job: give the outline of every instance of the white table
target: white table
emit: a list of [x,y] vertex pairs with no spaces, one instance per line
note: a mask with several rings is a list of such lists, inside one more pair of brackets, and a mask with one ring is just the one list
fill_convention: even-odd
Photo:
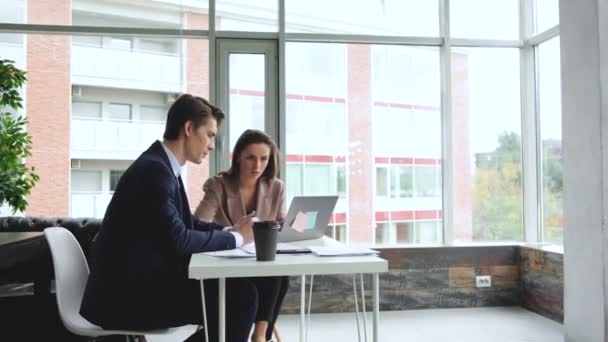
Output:
[[[376,256],[358,256],[320,257],[310,254],[278,254],[275,261],[263,262],[257,262],[255,258],[222,258],[200,254],[194,254],[191,259],[189,267],[189,278],[201,280],[201,289],[203,289],[203,279],[219,279],[219,342],[225,342],[225,278],[276,276],[295,276],[314,275],[372,273],[373,322],[373,341],[378,342],[379,328],[379,273],[388,271],[388,262]],[[328,237],[323,237],[318,239],[295,242],[289,244],[300,246],[323,245],[335,245],[340,243]],[[303,313],[304,296],[302,294],[301,313]],[[301,335],[300,339],[302,342],[303,323],[301,320]]]

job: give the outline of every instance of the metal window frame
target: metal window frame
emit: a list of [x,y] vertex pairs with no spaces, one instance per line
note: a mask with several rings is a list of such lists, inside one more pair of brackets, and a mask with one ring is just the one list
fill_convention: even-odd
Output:
[[[278,0],[278,32],[256,32],[216,31],[216,0],[209,0],[209,30],[163,29],[128,27],[115,27],[0,23],[0,33],[58,34],[100,36],[100,35],[150,37],[184,39],[208,39],[209,49],[209,80],[217,84],[217,64],[216,45],[218,39],[228,38],[276,40],[278,45],[277,77],[278,111],[270,122],[276,129],[276,137],[279,147],[284,151],[286,146],[286,68],[285,47],[288,42],[298,42],[418,46],[434,46],[440,49],[440,82],[442,115],[441,119],[442,139],[442,184],[443,228],[442,240],[444,244],[452,244],[454,240],[453,168],[450,162],[453,156],[452,132],[451,51],[453,47],[499,47],[520,49],[520,67],[522,127],[522,165],[524,197],[524,241],[529,242],[537,242],[542,240],[540,216],[542,205],[539,161],[539,116],[537,100],[538,90],[535,48],[540,44],[560,35],[559,24],[542,32],[534,34],[534,8],[530,0],[520,0],[520,40],[499,40],[450,38],[450,0],[439,0],[439,37],[401,36],[386,36],[304,33],[286,33],[286,17],[285,0]],[[211,173],[219,171],[217,155],[209,159]],[[208,91],[211,102],[217,101],[217,89],[212,85]],[[284,178],[286,173],[286,162],[283,158],[280,168]]]

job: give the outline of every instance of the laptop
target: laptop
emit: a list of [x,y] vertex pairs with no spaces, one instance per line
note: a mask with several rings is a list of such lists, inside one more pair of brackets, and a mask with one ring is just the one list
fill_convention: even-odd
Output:
[[314,239],[321,237],[325,234],[329,220],[333,212],[339,196],[295,196],[292,200],[285,220],[278,235],[278,242],[287,242]]
[[[314,239],[321,237],[325,234],[329,220],[337,202],[339,196],[297,196],[292,199],[287,215],[281,228],[278,234],[277,254],[311,253],[310,248],[288,243],[298,241]],[[250,254],[255,254],[255,245],[251,243],[239,248]]]

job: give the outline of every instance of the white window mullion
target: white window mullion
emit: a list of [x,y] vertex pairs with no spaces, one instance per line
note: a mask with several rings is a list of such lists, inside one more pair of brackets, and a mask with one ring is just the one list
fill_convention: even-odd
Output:
[[[540,196],[541,192],[539,189],[540,179],[538,158],[539,154],[539,135],[537,95],[535,46],[526,43],[520,51],[521,68],[520,66],[522,131],[522,169],[524,242],[537,242],[541,240],[540,222],[542,205]],[[534,26],[534,16],[532,1],[520,0],[520,38],[525,39],[533,34]]]
[[443,244],[451,244],[454,240],[454,221],[453,170],[452,159],[453,155],[452,119],[451,111],[452,103],[451,80],[451,46],[449,21],[449,0],[439,0],[440,34],[443,39],[443,44],[440,49],[441,106],[442,110],[442,116],[441,120],[442,126],[442,170],[443,186],[442,190],[443,211],[442,215],[443,219]]

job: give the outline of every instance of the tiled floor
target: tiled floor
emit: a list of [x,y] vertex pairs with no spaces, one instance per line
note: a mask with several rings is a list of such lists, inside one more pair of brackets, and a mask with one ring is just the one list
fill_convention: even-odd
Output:
[[[550,320],[519,307],[498,307],[496,308],[447,309],[439,309],[381,312],[380,342],[540,342],[563,342],[563,325]],[[309,336],[309,341],[319,342],[326,341],[357,341],[357,327],[354,314],[318,314],[311,317]],[[281,316],[279,324],[284,342],[299,342],[299,316],[294,315]],[[168,342],[181,341],[193,331],[194,327],[183,327],[171,336],[148,338],[148,342]],[[368,341],[371,341],[371,314],[367,321]]]

